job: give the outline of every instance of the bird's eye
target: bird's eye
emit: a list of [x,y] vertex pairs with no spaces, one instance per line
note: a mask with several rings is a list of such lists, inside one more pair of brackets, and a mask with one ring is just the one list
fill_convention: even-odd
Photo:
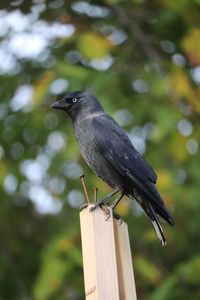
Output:
[[73,98],[72,101],[74,103],[76,103],[78,99],[77,98]]

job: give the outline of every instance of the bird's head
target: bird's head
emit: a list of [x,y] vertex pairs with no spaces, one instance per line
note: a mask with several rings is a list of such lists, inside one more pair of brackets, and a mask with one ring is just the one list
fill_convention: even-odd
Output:
[[63,110],[67,112],[69,114],[73,121],[79,116],[83,117],[87,117],[89,114],[101,111],[103,111],[102,107],[96,98],[88,92],[84,92],[76,91],[70,93],[61,99],[61,100],[57,101],[50,106],[51,108]]

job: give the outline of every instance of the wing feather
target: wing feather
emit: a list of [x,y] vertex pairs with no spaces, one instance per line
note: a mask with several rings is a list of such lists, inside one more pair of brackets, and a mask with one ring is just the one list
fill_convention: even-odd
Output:
[[135,178],[135,180],[142,183],[149,182],[156,183],[157,176],[149,164],[145,161],[134,147],[131,142],[127,135],[111,117],[106,115],[93,119],[92,124],[93,129],[95,133],[95,137],[96,147],[117,170],[121,175]]
[[102,116],[97,118],[92,119],[92,127],[95,134],[95,140],[96,148],[117,171],[119,173],[123,176],[131,181],[135,187],[139,189],[150,201],[154,207],[157,213],[163,217],[168,223],[173,224],[172,218],[164,206],[163,200],[157,190],[155,186],[157,176],[151,167],[141,156],[134,147],[125,132],[121,128],[111,117],[107,115]]

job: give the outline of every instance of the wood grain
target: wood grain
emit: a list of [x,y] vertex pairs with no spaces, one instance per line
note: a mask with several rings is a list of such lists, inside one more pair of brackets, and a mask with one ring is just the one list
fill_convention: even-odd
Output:
[[119,293],[118,280],[116,256],[115,245],[114,230],[112,212],[109,219],[106,218],[108,217],[102,209],[98,208],[91,212],[90,209],[93,205],[89,205],[88,207],[80,212],[81,235],[83,255],[84,275],[85,292],[87,300],[119,300]]
[[137,300],[136,290],[134,277],[132,259],[130,245],[129,237],[128,232],[128,228],[126,223],[120,220],[114,220],[114,226],[115,238],[116,250],[117,264],[119,283],[119,288],[120,300]]
[[85,300],[137,300],[131,253],[127,224],[120,220],[114,220],[110,208],[105,208],[110,212],[110,217],[100,208],[90,211],[94,204],[90,204],[80,212],[81,236],[82,244],[85,291]]

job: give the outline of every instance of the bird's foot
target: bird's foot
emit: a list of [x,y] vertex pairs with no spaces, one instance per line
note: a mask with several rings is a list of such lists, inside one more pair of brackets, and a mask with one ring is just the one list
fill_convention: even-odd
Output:
[[106,196],[105,198],[102,199],[94,204],[94,205],[90,210],[90,211],[94,211],[97,207],[99,207],[103,209],[103,206],[107,200]]
[[91,212],[95,210],[99,207],[104,211],[105,211],[107,214],[109,210],[106,205],[102,205],[104,204],[100,202],[102,201],[98,202],[95,204],[94,205],[94,206],[90,208],[90,210]]
[[113,212],[113,218],[115,218],[117,220],[121,220],[121,216],[113,211],[112,214]]
[[113,211],[113,218],[117,220],[118,222],[119,220],[119,224],[120,226],[123,222],[123,221],[120,215],[116,213]]
[[108,221],[111,215],[111,211],[112,212],[113,218],[117,220],[120,220],[120,225],[122,224],[122,220],[120,215],[116,213],[111,209],[110,211],[109,206],[105,205],[100,204],[102,203],[97,203],[92,207],[90,209],[91,212],[95,210],[98,206],[99,207],[104,211],[107,216],[108,217],[104,220],[107,221]]
[[96,202],[95,204],[91,209],[91,211],[94,211],[97,207],[101,207],[114,195],[121,190],[118,188],[113,190],[108,194],[108,195],[99,201],[98,202],[95,201],[97,197],[96,198],[96,194],[94,197],[94,201]]
[[[120,215],[116,213],[112,210],[112,214],[113,218],[117,220],[118,221],[120,221],[120,224],[118,225],[121,225],[123,221],[124,220],[122,220]],[[105,219],[106,221],[110,218],[111,214],[110,210],[109,208],[107,215],[108,213],[108,217]]]
[[98,208],[99,207],[104,211],[107,216],[108,214],[108,217],[104,220],[107,221],[110,217],[110,210],[107,205],[103,205],[103,202],[102,204],[100,200],[99,202],[98,202],[92,207],[90,209],[91,212]]

